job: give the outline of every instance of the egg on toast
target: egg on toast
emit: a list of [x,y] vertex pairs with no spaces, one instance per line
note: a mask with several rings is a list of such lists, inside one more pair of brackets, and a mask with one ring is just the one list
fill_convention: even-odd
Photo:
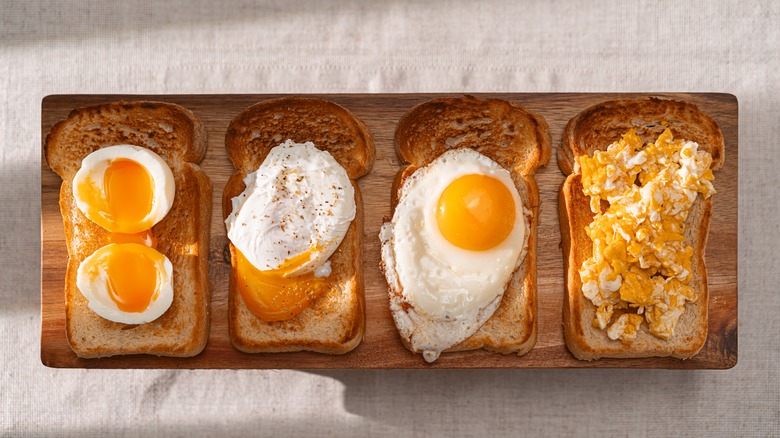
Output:
[[355,181],[371,169],[374,158],[373,142],[366,126],[343,107],[324,99],[290,97],[261,102],[246,109],[231,121],[226,136],[226,149],[235,169],[223,192],[223,208],[231,257],[229,296],[229,331],[234,348],[247,353],[297,351],[303,350],[332,354],[342,354],[352,350],[361,342],[365,329],[365,304],[362,259],[363,209],[360,191]]
[[558,156],[559,167],[568,175],[559,196],[559,211],[564,251],[566,290],[564,305],[564,332],[568,348],[579,359],[590,360],[606,357],[623,358],[670,356],[685,359],[699,353],[707,338],[707,273],[704,257],[714,192],[712,171],[721,167],[724,159],[723,136],[714,120],[690,103],[651,98],[605,102],[587,109],[568,122]]
[[209,179],[198,166],[206,150],[206,132],[199,119],[190,111],[177,105],[159,102],[117,102],[74,110],[65,120],[52,127],[45,141],[46,162],[63,179],[59,203],[64,225],[68,256],[65,284],[66,331],[69,344],[78,356],[88,358],[127,354],[151,354],[161,356],[194,356],[204,349],[208,338],[210,298],[208,275],[208,261],[211,185]]
[[392,193],[393,216],[385,220],[379,235],[382,244],[381,267],[388,283],[390,308],[402,341],[412,352],[421,354],[426,361],[433,362],[444,352],[484,349],[494,352],[524,354],[532,348],[536,340],[536,236],[539,211],[538,191],[533,175],[538,167],[547,163],[550,153],[549,129],[543,119],[518,104],[502,100],[465,97],[436,99],[416,106],[399,122],[395,137],[397,152],[406,167],[399,171]]

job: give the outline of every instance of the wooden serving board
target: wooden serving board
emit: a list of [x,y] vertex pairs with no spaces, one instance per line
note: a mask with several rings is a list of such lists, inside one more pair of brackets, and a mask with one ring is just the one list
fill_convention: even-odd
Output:
[[388,307],[387,285],[379,269],[379,230],[384,216],[389,215],[391,183],[400,165],[393,146],[394,129],[401,117],[415,105],[446,94],[402,94],[316,95],[343,105],[366,123],[374,136],[377,159],[372,172],[359,180],[365,204],[364,255],[366,307],[366,329],[364,341],[347,355],[333,356],[306,352],[275,354],[246,354],[233,349],[229,339],[227,321],[227,301],[229,264],[226,258],[227,237],[221,216],[221,193],[233,169],[224,149],[224,136],[230,120],[248,105],[280,95],[67,95],[47,96],[42,103],[42,140],[56,122],[66,117],[73,108],[121,100],[156,100],[177,103],[195,112],[204,123],[208,134],[208,151],[201,165],[213,182],[213,202],[209,259],[212,300],[210,337],[206,349],[194,358],[169,358],[141,355],[94,359],[80,359],[70,350],[65,333],[64,283],[67,254],[58,202],[61,179],[42,162],[41,176],[42,218],[42,308],[41,359],[45,366],[73,368],[289,368],[293,369],[432,368],[518,368],[597,367],[715,369],[731,368],[737,363],[738,103],[734,95],[710,93],[658,93],[651,96],[683,100],[694,103],[715,119],[722,129],[726,145],[725,164],[716,174],[714,205],[706,256],[709,275],[709,338],[699,355],[686,361],[669,358],[581,361],[574,358],[565,347],[562,325],[562,310],[564,295],[563,262],[558,214],[558,193],[565,177],[556,164],[557,148],[567,121],[587,107],[608,99],[646,97],[652,94],[558,93],[505,93],[476,95],[516,101],[544,117],[550,125],[553,147],[551,162],[536,173],[542,202],[538,239],[538,339],[534,348],[524,356],[496,354],[482,350],[444,354],[433,364],[426,364],[420,355],[412,354],[402,346]]

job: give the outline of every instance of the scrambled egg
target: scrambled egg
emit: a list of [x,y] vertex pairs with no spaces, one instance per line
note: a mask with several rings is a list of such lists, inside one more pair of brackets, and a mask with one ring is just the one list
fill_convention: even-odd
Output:
[[[696,302],[697,296],[690,285],[693,248],[684,241],[685,221],[698,193],[707,198],[716,192],[711,182],[714,178],[710,167],[713,157],[707,152],[698,150],[698,143],[674,139],[670,130],[666,129],[655,142],[644,145],[633,128],[605,151],[596,151],[592,157],[579,157],[584,193],[590,197],[590,207],[596,217],[585,230],[593,243],[592,257],[584,261],[579,271],[583,285],[583,293],[597,308],[594,326],[607,331],[608,338],[628,343],[633,341],[643,320],[647,322],[650,334],[667,341],[673,336],[675,327],[684,310],[685,302]],[[602,209],[602,203],[610,205]]]

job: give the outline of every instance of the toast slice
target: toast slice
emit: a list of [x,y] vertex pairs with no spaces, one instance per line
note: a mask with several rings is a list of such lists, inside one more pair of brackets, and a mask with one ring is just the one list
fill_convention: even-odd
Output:
[[[423,103],[413,108],[400,121],[395,134],[395,145],[398,156],[405,165],[397,174],[393,184],[391,204],[394,212],[405,180],[417,169],[426,165],[448,150],[458,148],[470,148],[494,160],[509,172],[522,200],[526,216],[525,253],[518,268],[514,272],[494,313],[473,335],[443,352],[483,349],[506,354],[513,353],[521,355],[529,351],[536,342],[537,326],[537,303],[536,258],[537,232],[540,204],[538,188],[533,175],[538,167],[546,165],[550,157],[550,137],[548,125],[544,119],[516,103],[495,99],[478,99],[471,96],[460,98],[440,98]],[[415,319],[414,310],[402,298],[402,289],[398,281],[392,281],[394,274],[383,259],[381,267],[389,281],[391,310],[405,346],[412,350],[410,339],[412,332],[409,321]]]
[[293,318],[285,321],[265,322],[249,310],[237,288],[236,249],[230,241],[231,265],[229,291],[229,329],[231,341],[235,348],[247,353],[300,351],[304,350],[330,354],[343,354],[352,350],[362,341],[365,329],[365,300],[362,262],[363,206],[359,188],[355,181],[372,169],[374,158],[374,144],[366,125],[344,108],[332,102],[314,98],[287,97],[262,102],[248,108],[232,120],[227,131],[225,142],[228,155],[235,169],[224,190],[222,200],[224,219],[232,212],[231,199],[245,190],[244,177],[260,166],[271,149],[289,139],[299,143],[310,141],[319,149],[327,151],[344,167],[352,181],[355,192],[356,215],[336,252],[329,258],[332,268],[327,289],[306,308]]
[[632,358],[666,356],[684,359],[694,356],[702,349],[707,337],[707,308],[708,304],[707,273],[704,257],[713,200],[697,196],[685,224],[685,238],[694,248],[691,285],[699,297],[696,302],[688,303],[674,330],[674,336],[668,340],[659,339],[649,333],[646,324],[641,325],[635,340],[630,345],[608,338],[605,331],[593,326],[596,308],[582,293],[582,284],[578,270],[584,261],[592,255],[592,243],[584,230],[595,217],[590,208],[590,198],[584,194],[577,156],[591,155],[597,150],[604,150],[633,127],[644,143],[654,142],[666,128],[671,129],[675,139],[683,139],[695,142],[714,157],[711,167],[714,171],[722,166],[724,158],[724,143],[722,134],[715,121],[691,103],[651,98],[644,99],[609,101],[590,107],[568,122],[558,154],[559,167],[567,176],[559,196],[559,212],[564,253],[566,296],[564,301],[563,318],[566,344],[575,357],[584,360],[594,360],[602,357],[619,358]]
[[[66,330],[69,345],[79,357],[90,358],[130,354],[145,354],[186,357],[200,353],[206,345],[209,331],[210,295],[208,277],[209,228],[211,209],[211,182],[198,165],[206,151],[206,130],[195,114],[180,106],[168,103],[143,101],[139,102],[118,102],[76,109],[64,120],[52,127],[45,141],[45,157],[48,164],[62,179],[59,204],[63,220],[68,256],[65,284]],[[117,144],[131,144],[146,147],[161,156],[172,170],[175,182],[175,196],[171,211],[151,229],[158,240],[157,249],[172,262],[174,297],[170,308],[155,321],[137,325],[122,324],[103,319],[88,308],[87,301],[76,286],[77,271],[81,262],[99,248],[109,243],[109,232],[87,218],[77,207],[72,192],[72,181],[81,164],[81,160],[95,150]]]

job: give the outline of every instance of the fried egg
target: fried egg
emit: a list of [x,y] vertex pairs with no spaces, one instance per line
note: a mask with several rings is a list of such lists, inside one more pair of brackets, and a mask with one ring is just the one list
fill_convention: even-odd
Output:
[[78,208],[91,220],[110,232],[129,234],[140,233],[149,229],[163,218],[172,207],[175,191],[174,177],[170,168],[162,158],[151,150],[142,147],[130,145],[117,145],[99,149],[90,154],[82,160],[81,166],[73,180],[73,194]]
[[527,219],[520,196],[509,172],[491,159],[471,149],[463,148],[448,151],[424,167],[417,169],[404,183],[391,221],[384,224],[380,232],[382,264],[390,289],[391,305],[398,330],[415,352],[422,352],[426,361],[433,362],[442,351],[459,343],[473,334],[494,313],[500,302],[508,282],[525,255]]
[[311,141],[301,144],[288,140],[271,150],[259,168],[244,178],[245,190],[232,200],[232,210],[225,221],[228,237],[235,248],[238,289],[250,310],[266,322],[290,319],[307,307],[329,284],[325,280],[331,273],[329,258],[339,246],[356,214],[356,206],[354,189],[345,169],[326,151],[319,150]]
[[173,300],[172,265],[169,259],[154,249],[144,245],[133,243],[116,244],[112,243],[100,248],[82,262],[77,270],[77,286],[88,302],[88,307],[103,318],[116,322],[128,324],[140,324],[153,321],[163,315],[170,306]]
[[166,312],[173,300],[172,264],[165,255],[156,250],[157,240],[151,231],[152,226],[162,220],[172,207],[175,193],[175,184],[171,169],[163,159],[151,150],[131,145],[118,145],[99,149],[84,158],[73,180],[73,194],[77,206],[89,219],[110,232],[108,239],[111,243],[100,248],[81,262],[78,268],[76,281],[78,289],[87,300],[89,308],[105,319],[126,324],[140,324],[153,321]]

